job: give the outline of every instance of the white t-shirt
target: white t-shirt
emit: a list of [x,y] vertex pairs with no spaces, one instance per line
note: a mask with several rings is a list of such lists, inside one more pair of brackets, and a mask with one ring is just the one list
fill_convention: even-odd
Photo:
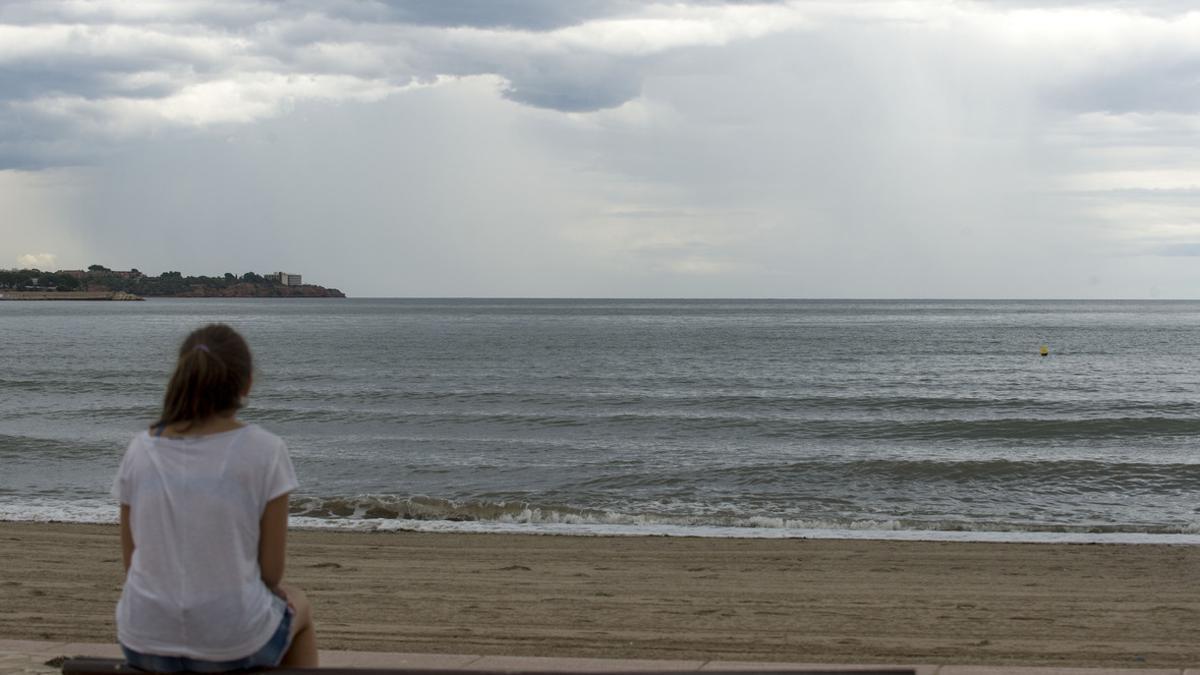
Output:
[[261,517],[268,502],[299,487],[284,441],[254,424],[226,432],[180,439],[140,433],[129,444],[113,487],[113,495],[129,507],[134,552],[116,613],[119,642],[140,653],[219,661],[236,660],[253,654],[268,642],[282,618],[282,609],[261,579],[258,555]]

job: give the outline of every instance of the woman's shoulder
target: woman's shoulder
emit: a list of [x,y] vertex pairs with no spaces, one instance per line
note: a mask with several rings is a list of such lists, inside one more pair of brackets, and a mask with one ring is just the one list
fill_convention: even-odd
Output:
[[147,429],[136,433],[130,440],[127,446],[127,453],[136,451],[144,448],[153,442],[154,438],[149,429]]
[[253,423],[249,423],[237,431],[236,443],[244,447],[250,447],[265,453],[273,455],[279,452],[286,452],[286,443],[281,437]]
[[284,444],[283,439],[279,436],[255,423],[246,423],[240,430],[242,438],[250,439],[260,442],[267,442],[279,444]]

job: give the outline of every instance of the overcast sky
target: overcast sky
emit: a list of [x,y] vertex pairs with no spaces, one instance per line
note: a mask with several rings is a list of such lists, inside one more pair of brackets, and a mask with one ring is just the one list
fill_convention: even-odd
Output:
[[198,274],[289,271],[356,296],[1200,298],[1200,10],[1194,1],[654,2],[623,0],[8,1],[0,4],[0,267],[80,268],[90,264]]

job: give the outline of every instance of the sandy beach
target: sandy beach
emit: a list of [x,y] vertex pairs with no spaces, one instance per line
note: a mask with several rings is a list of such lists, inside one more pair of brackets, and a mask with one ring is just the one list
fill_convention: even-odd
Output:
[[[308,590],[316,606],[323,648],[414,652],[655,658],[711,658],[767,661],[935,663],[1107,666],[1184,666],[1193,664],[1200,641],[1200,547],[1149,545],[1083,545],[578,537],[293,531],[288,577]],[[122,579],[115,526],[0,522],[0,638],[105,642],[114,639],[112,615]]]

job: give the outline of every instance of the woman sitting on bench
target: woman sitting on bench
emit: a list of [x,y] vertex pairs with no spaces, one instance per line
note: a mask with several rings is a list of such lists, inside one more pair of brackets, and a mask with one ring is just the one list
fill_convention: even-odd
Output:
[[138,434],[127,448],[113,489],[120,502],[121,536],[126,577],[116,614],[119,641],[130,666],[154,672],[216,672],[283,665],[316,667],[317,651],[309,601],[299,589],[284,582],[289,493],[298,486],[284,441],[264,429],[238,420],[235,415],[252,387],[252,360],[244,338],[226,325],[209,325],[190,334],[183,343],[165,396],[162,416],[149,430]]

